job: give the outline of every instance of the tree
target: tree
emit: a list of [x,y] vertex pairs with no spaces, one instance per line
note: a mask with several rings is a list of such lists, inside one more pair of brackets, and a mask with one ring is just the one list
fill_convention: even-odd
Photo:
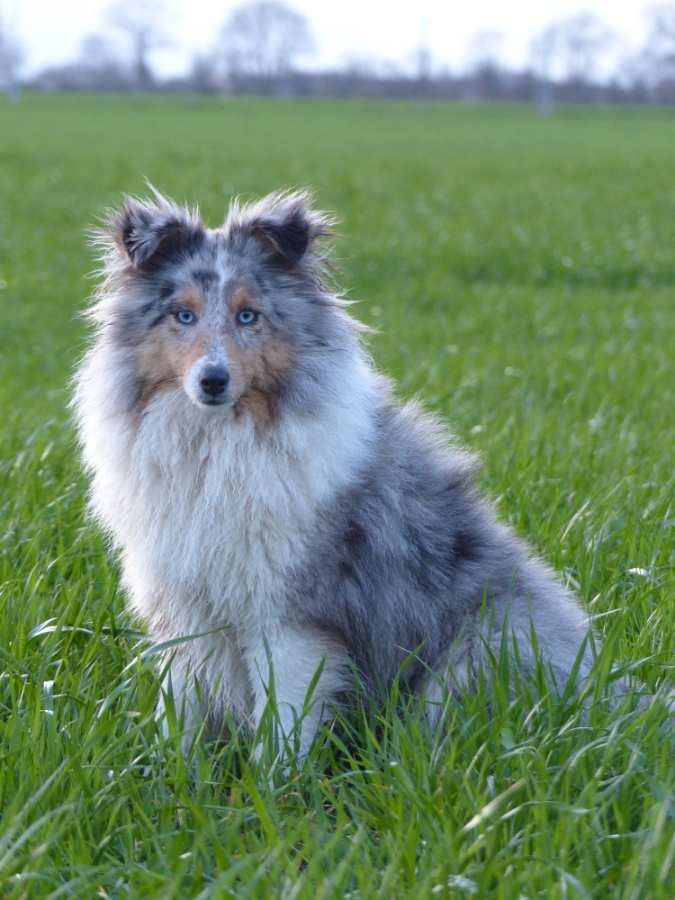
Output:
[[152,51],[170,43],[167,33],[163,25],[168,10],[162,0],[121,0],[108,8],[108,17],[112,25],[127,35],[132,45],[132,64],[134,79],[137,89],[146,90],[153,86],[154,80],[149,62],[149,56]]
[[16,102],[19,98],[19,90],[18,69],[22,59],[22,54],[19,45],[14,38],[7,20],[3,20],[0,8],[0,90],[5,89],[10,102]]
[[548,26],[534,38],[530,46],[530,56],[532,67],[540,81],[540,108],[545,115],[553,110],[553,84],[556,78],[566,82],[565,93],[567,99],[578,101],[590,100],[593,93],[590,86],[596,77],[601,54],[615,41],[615,33],[592,11],[582,11],[562,18]]
[[96,34],[91,34],[82,39],[80,46],[80,52],[79,61],[82,66],[93,69],[102,69],[114,66],[122,68],[122,65],[116,52],[114,47],[108,39],[103,36]]
[[466,53],[470,69],[475,72],[488,68],[496,70],[500,69],[505,39],[504,33],[501,29],[493,28],[484,28],[478,30],[472,35],[467,44]]
[[652,81],[657,82],[675,77],[675,3],[661,2],[651,4],[645,8],[645,13],[648,23],[648,34],[647,43],[642,55]]
[[535,69],[542,77],[552,78],[556,69],[566,82],[589,83],[595,77],[600,56],[614,40],[614,33],[597,14],[591,11],[581,11],[566,17],[563,17],[536,36],[531,45],[531,56]]
[[283,3],[276,0],[258,0],[236,8],[223,27],[221,34],[222,55],[229,74],[234,77],[249,76],[261,79],[277,80],[290,73],[296,57],[313,52],[314,44],[307,19]]
[[500,96],[502,79],[504,68],[502,63],[505,35],[500,29],[492,28],[487,28],[476,31],[467,42],[466,55],[471,78],[470,93],[466,99],[496,99]]
[[95,34],[85,36],[81,43],[79,60],[75,67],[79,69],[81,80],[92,90],[129,90],[132,85],[132,77],[124,61],[120,56],[115,46],[105,37]]
[[226,87],[222,75],[222,71],[214,54],[197,54],[193,55],[191,69],[184,84],[193,92],[207,94],[222,92]]
[[40,90],[91,91],[128,91],[134,86],[127,65],[120,59],[115,47],[104,37],[94,34],[84,38],[81,44],[79,58],[66,64],[49,67],[41,71],[32,81],[32,86]]
[[612,31],[599,16],[591,11],[582,11],[561,20],[559,25],[561,50],[565,63],[567,80],[572,82],[589,83],[596,75],[599,56],[615,39]]

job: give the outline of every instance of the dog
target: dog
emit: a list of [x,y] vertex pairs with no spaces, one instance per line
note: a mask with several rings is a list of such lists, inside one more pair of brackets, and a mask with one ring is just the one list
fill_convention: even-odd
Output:
[[[75,378],[74,405],[85,466],[91,477],[90,508],[121,553],[124,589],[157,643],[187,638],[174,646],[164,690],[183,704],[186,749],[197,730],[216,737],[227,722],[260,724],[273,686],[280,730],[298,733],[303,755],[333,706],[355,690],[354,668],[364,689],[375,695],[401,675],[407,691],[424,698],[428,719],[435,721],[445,691],[464,687],[505,641],[526,673],[542,658],[558,684],[588,676],[593,663],[589,619],[573,594],[497,517],[475,486],[475,459],[457,445],[434,418],[394,399],[392,385],[376,371],[362,346],[361,327],[333,286],[327,243],[334,233],[335,219],[314,209],[308,191],[276,193],[250,205],[233,204],[221,229],[207,229],[198,216],[157,193],[148,202],[130,198],[109,215],[97,238],[102,250],[103,279],[88,312],[95,336]],[[163,698],[157,716],[166,719]]]

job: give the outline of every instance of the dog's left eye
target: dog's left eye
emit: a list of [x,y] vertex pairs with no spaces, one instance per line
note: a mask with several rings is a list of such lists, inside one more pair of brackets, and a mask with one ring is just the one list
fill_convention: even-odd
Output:
[[182,324],[192,324],[195,320],[194,313],[189,310],[179,310],[176,315],[177,320]]
[[247,325],[253,324],[259,319],[259,314],[253,310],[248,308],[240,311],[238,315],[237,319],[240,324]]

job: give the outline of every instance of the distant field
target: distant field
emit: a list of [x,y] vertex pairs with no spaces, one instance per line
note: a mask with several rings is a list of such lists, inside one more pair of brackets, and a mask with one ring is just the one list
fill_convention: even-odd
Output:
[[399,382],[401,397],[417,397],[448,419],[455,433],[484,459],[483,484],[505,517],[542,552],[580,593],[608,642],[598,677],[613,663],[624,663],[654,690],[665,692],[675,659],[675,116],[667,110],[560,109],[546,121],[529,108],[431,104],[28,96],[16,108],[0,104],[0,898],[359,898],[664,898],[675,897],[675,735],[665,732],[662,702],[643,712],[595,707],[586,717],[577,703],[508,695],[498,677],[488,704],[484,687],[448,714],[447,731],[430,736],[414,713],[364,708],[325,734],[307,765],[272,788],[250,759],[252,740],[244,733],[207,754],[201,746],[188,769],[171,741],[157,734],[151,717],[158,686],[141,632],[117,592],[117,565],[84,515],[84,490],[67,414],[68,380],[84,345],[83,309],[95,263],[84,232],[122,193],[145,194],[144,178],[178,200],[198,203],[208,223],[219,224],[233,195],[253,196],[284,186],[314,186],[318,203],[342,217],[341,278],[359,317],[380,331],[370,339],[374,359]]

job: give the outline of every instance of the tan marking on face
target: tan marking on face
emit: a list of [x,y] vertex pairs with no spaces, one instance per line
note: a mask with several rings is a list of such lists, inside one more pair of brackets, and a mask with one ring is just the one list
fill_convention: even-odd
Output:
[[237,314],[246,308],[256,308],[256,302],[253,296],[245,287],[240,285],[233,292],[229,301],[233,313],[236,321]]
[[143,410],[158,394],[181,389],[184,376],[195,362],[207,353],[210,345],[210,335],[198,331],[196,326],[180,326],[168,315],[165,320],[150,331],[136,349],[136,369],[141,385],[140,395],[136,405]]
[[267,423],[273,418],[279,394],[294,362],[293,350],[288,341],[277,335],[272,335],[259,346],[254,348],[228,347],[228,358],[230,365],[230,374],[237,399],[235,403],[235,415],[240,416],[248,411],[259,424]]
[[184,306],[192,311],[199,318],[205,310],[205,301],[202,291],[195,285],[188,285],[181,294],[180,301]]

